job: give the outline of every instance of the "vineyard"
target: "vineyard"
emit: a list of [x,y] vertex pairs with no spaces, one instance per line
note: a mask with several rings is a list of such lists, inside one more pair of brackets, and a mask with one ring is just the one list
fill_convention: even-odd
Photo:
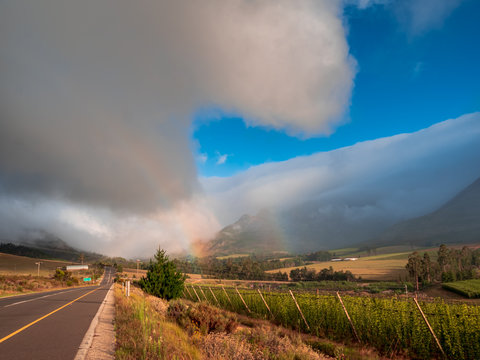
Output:
[[455,292],[463,296],[470,298],[480,298],[480,279],[470,279],[472,280],[467,280],[448,283],[443,284],[443,288],[447,289],[447,290]]
[[[269,319],[279,324],[319,336],[339,341],[353,340],[357,335],[361,343],[374,347],[384,354],[404,353],[413,358],[425,359],[446,357],[450,359],[480,359],[480,307],[461,304],[450,304],[440,301],[419,303],[445,354],[443,355],[414,301],[410,299],[393,297],[385,298],[362,296],[342,296],[345,311],[338,296],[332,295],[318,295],[313,293],[263,292],[257,290],[216,287],[189,286],[185,288],[184,297],[192,301],[206,301],[212,304],[234,312]],[[347,318],[346,311],[350,317],[352,326]]]

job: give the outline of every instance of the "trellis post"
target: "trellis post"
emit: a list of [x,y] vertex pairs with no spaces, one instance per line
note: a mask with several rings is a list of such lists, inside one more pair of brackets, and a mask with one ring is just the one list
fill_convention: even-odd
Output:
[[418,302],[416,297],[413,298],[413,299],[417,307],[423,318],[436,342],[441,352],[446,359],[447,357],[439,341],[427,319],[420,306]]
[[251,312],[243,298],[237,288],[235,286],[235,289],[237,293],[241,299],[242,301],[249,313],[251,313]]
[[222,289],[224,292],[228,300],[232,306],[233,308],[233,304],[230,298],[223,285],[222,284]]
[[265,305],[272,317],[273,317],[272,311],[271,310],[263,296],[260,290],[261,289],[257,289],[257,290]]
[[200,298],[193,285],[192,284],[192,288],[199,302],[201,302]]
[[293,292],[290,289],[289,291],[295,303],[297,308],[300,313],[303,320],[308,329],[309,331],[310,329],[310,328],[298,303],[295,297],[294,296]]
[[194,299],[187,286],[185,286],[185,290],[186,288],[188,295],[189,293],[189,297],[193,300]]
[[220,305],[220,304],[215,295],[210,287],[208,287],[217,304]]
[[353,330],[355,336],[358,341],[360,342],[360,338],[359,337],[352,321],[345,306],[341,297],[338,291],[337,290],[336,294],[341,304],[351,326]]
[[205,294],[202,288],[202,287],[199,286],[199,288],[203,295],[206,301],[208,302],[208,299]]

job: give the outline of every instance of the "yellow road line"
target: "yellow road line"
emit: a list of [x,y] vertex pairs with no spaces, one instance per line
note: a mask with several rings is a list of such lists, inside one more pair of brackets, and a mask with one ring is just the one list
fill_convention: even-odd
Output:
[[19,333],[38,322],[42,320],[60,310],[68,306],[82,298],[98,290],[100,288],[97,288],[81,296],[49,313],[41,317],[26,325],[19,329],[4,337],[0,339],[0,343],[1,343]]

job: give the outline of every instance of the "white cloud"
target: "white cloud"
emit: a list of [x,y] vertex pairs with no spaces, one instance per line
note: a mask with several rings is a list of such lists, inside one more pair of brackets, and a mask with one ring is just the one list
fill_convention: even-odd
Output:
[[0,70],[0,127],[0,182],[7,192],[59,195],[72,201],[134,211],[150,211],[160,207],[167,208],[176,202],[191,196],[197,189],[195,165],[189,142],[191,114],[201,106],[217,106],[228,112],[240,113],[249,119],[250,124],[271,126],[306,135],[331,132],[348,107],[355,72],[342,25],[339,2],[273,0],[269,1],[221,0],[142,1],[134,2],[127,0],[66,2],[62,0],[39,1],[2,2],[0,6],[0,47],[2,62]]
[[417,36],[432,30],[440,28],[448,17],[464,0],[343,0],[344,5],[353,5],[363,10],[373,6],[382,5],[394,12],[399,22],[410,35]]
[[412,72],[412,76],[413,78],[417,78],[421,73],[424,69],[425,65],[424,62],[420,61],[418,61],[415,65]]
[[224,155],[218,154],[217,162],[216,163],[217,165],[221,165],[225,163],[227,161],[228,155],[229,154],[222,154]]
[[202,153],[198,155],[197,158],[200,163],[204,164],[206,163],[208,159],[208,155],[206,153]]
[[421,215],[435,208],[480,176],[480,170],[477,165],[480,161],[480,112],[440,123],[422,131],[359,143],[353,146],[285,161],[255,166],[244,172],[228,178],[203,178],[202,182],[214,213],[223,225],[237,220],[243,213],[256,214],[261,208],[285,209],[307,201],[317,200],[325,206],[348,206],[362,204],[358,209],[362,210],[369,209],[369,213],[383,214],[398,219]]
[[[156,244],[156,233],[172,234],[171,238],[161,238],[170,246],[174,235],[163,221],[151,220],[159,213],[178,212],[179,204],[191,202],[200,190],[189,138],[192,114],[201,107],[216,107],[248,118],[249,124],[279,128],[303,136],[331,132],[343,119],[348,108],[355,72],[355,60],[350,56],[342,21],[340,1],[290,0],[253,1],[247,0],[207,0],[149,1],[111,0],[99,1],[29,0],[0,2],[0,192],[3,232],[17,233],[34,226],[57,233],[81,247],[93,245],[96,233],[109,230],[119,250],[144,236]],[[119,228],[126,229],[126,224],[138,224],[141,229],[129,239],[129,230],[117,231],[113,225],[116,218],[129,220]],[[6,222],[10,207],[15,208],[16,222]],[[82,216],[82,209],[88,209],[89,217]],[[62,214],[65,221],[59,223],[58,216]],[[33,214],[26,211],[30,203]],[[224,154],[219,163],[228,160]]]
[[420,35],[431,30],[440,28],[451,13],[460,5],[463,0],[405,0],[403,1],[397,1],[394,5],[394,10],[400,23],[402,24],[411,35]]
[[357,6],[360,9],[365,9],[372,6],[377,5],[383,5],[391,3],[394,0],[344,0],[345,5],[353,5]]
[[[251,1],[244,0],[114,1],[93,1],[33,0],[1,2],[0,9],[0,129],[0,235],[13,236],[29,229],[43,229],[55,233],[76,246],[129,256],[151,253],[158,244],[170,249],[183,248],[239,215],[266,206],[284,207],[313,196],[325,198],[344,196],[359,189],[375,190],[382,201],[392,207],[416,192],[407,188],[418,180],[433,197],[423,205],[419,202],[422,197],[413,196],[414,205],[426,206],[466,181],[478,169],[470,163],[478,150],[474,130],[457,137],[459,131],[441,132],[442,137],[430,129],[423,142],[402,143],[401,138],[412,139],[421,135],[380,140],[332,152],[256,167],[229,179],[203,179],[207,198],[201,198],[189,137],[192,113],[201,106],[218,106],[225,111],[243,114],[253,124],[285,129],[291,133],[307,135],[332,132],[348,108],[355,72],[355,60],[351,58],[342,23],[340,1],[289,0]],[[443,2],[429,14],[424,8],[410,2],[405,11],[414,17],[409,26],[418,31],[439,23],[451,12],[457,2]],[[392,176],[400,168],[415,178]],[[397,181],[401,186],[393,193],[389,190]],[[467,145],[476,152],[466,153]]]
[[46,229],[79,247],[104,253],[129,257],[150,256],[156,247],[161,246],[170,251],[189,250],[194,242],[210,238],[223,226],[233,222],[245,213],[254,214],[263,208],[286,209],[306,201],[317,200],[317,214],[341,212],[353,222],[378,217],[400,219],[423,214],[436,208],[480,176],[480,112],[440,123],[422,131],[375,140],[336,150],[253,167],[237,175],[226,178],[201,178],[205,193],[180,202],[170,208],[141,215],[122,213],[53,200],[26,201],[10,197],[0,196],[0,239],[24,234],[32,229]]

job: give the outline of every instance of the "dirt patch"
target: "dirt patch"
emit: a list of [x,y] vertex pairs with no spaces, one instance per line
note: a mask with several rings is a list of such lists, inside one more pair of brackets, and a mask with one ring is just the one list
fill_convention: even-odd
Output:
[[424,290],[421,293],[431,298],[441,298],[450,302],[458,302],[476,305],[480,305],[480,299],[469,299],[464,297],[460,295],[442,288],[441,284],[435,284]]

